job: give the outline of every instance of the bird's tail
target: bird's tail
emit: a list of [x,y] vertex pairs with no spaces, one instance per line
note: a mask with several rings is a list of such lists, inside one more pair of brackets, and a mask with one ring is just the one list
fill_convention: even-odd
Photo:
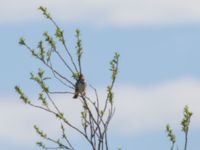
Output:
[[78,93],[76,92],[73,97],[74,99],[78,98]]

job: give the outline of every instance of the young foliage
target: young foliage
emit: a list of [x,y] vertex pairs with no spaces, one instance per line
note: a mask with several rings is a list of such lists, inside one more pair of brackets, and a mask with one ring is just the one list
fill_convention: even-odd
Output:
[[167,135],[172,144],[171,149],[172,150],[174,149],[174,145],[176,142],[176,138],[175,134],[174,134],[172,129],[171,128],[169,124],[167,126],[166,124],[166,129]]
[[19,86],[15,86],[15,88],[16,92],[20,95],[20,99],[26,104],[30,104],[30,100],[28,98],[24,93],[20,87]]
[[[189,108],[187,105],[184,107],[183,116],[184,114],[183,118],[181,122],[182,132],[184,132],[184,136],[185,140],[184,145],[184,150],[187,150],[188,138],[189,127],[192,114],[193,114],[189,109]],[[169,124],[165,126],[167,127],[166,128],[167,136],[168,136],[170,141],[172,144],[171,148],[169,149],[172,150],[174,149],[174,146],[176,142],[176,137],[171,128]],[[177,148],[178,150],[178,147]]]
[[185,106],[184,111],[184,116],[181,122],[182,130],[184,132],[185,138],[184,150],[186,150],[187,149],[188,137],[189,128],[190,122],[191,117],[193,113],[189,111],[189,107],[187,106]]
[[[46,68],[44,69],[38,69],[37,74],[31,73],[29,78],[36,83],[39,87],[41,91],[38,94],[38,99],[41,103],[39,105],[34,103],[34,101],[30,101],[19,86],[16,86],[15,89],[20,96],[24,103],[36,108],[41,109],[55,116],[61,123],[60,129],[61,133],[61,138],[53,139],[37,126],[34,126],[36,133],[46,141],[53,143],[56,147],[49,147],[41,141],[35,142],[38,146],[44,149],[60,149],[75,150],[76,146],[73,145],[69,139],[69,135],[65,131],[66,127],[70,128],[76,132],[90,145],[93,150],[109,150],[108,135],[108,130],[109,124],[115,112],[113,87],[118,73],[119,54],[115,53],[113,60],[110,62],[111,78],[111,84],[107,88],[107,98],[103,100],[99,98],[97,90],[92,86],[90,86],[95,94],[95,99],[90,98],[85,91],[79,93],[79,84],[80,80],[84,81],[84,73],[82,69],[81,63],[83,54],[83,50],[82,43],[80,36],[80,30],[78,29],[74,32],[77,40],[76,45],[76,54],[77,55],[73,56],[71,51],[68,49],[64,35],[64,30],[61,29],[54,20],[46,8],[41,6],[39,9],[46,18],[54,25],[55,29],[54,36],[52,36],[47,32],[43,32],[44,39],[39,41],[36,49],[31,48],[26,42],[24,38],[19,38],[19,44],[25,47],[31,53],[34,58],[42,63]],[[74,125],[65,115],[60,109],[57,105],[56,100],[51,97],[56,94],[67,94],[74,95],[75,92],[78,92],[78,100],[82,106],[82,110],[80,114],[81,118],[76,118],[81,120],[81,127]],[[52,90],[52,87],[46,81],[47,79],[53,81],[58,81],[62,86],[63,84],[65,90],[62,91],[58,90]],[[56,60],[60,62],[65,66],[66,71],[68,71],[71,75],[67,76],[59,71],[53,60],[55,57],[59,59]],[[51,74],[46,75],[46,70],[50,70]],[[100,101],[103,102],[103,106],[100,105]],[[56,38],[58,42],[56,44]],[[45,45],[49,45],[46,48]]]

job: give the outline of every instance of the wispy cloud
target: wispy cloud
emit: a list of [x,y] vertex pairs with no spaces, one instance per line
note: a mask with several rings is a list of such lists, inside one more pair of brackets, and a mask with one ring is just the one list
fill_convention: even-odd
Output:
[[199,120],[200,112],[199,106],[200,104],[200,81],[191,79],[182,79],[174,81],[165,82],[158,85],[144,88],[140,88],[131,86],[127,86],[121,87],[116,89],[116,94],[117,100],[116,104],[117,110],[116,116],[114,120],[114,123],[116,127],[116,131],[121,131],[121,134],[131,135],[135,133],[144,133],[147,131],[163,131],[166,124],[169,123],[177,126],[173,126],[179,128],[180,128],[180,122],[183,116],[183,109],[185,105],[188,105],[193,112],[194,112],[194,116],[192,118],[192,127],[197,128],[200,124],[200,118]]
[[[42,110],[25,105],[25,104],[16,98],[9,98],[1,97],[0,100],[0,139],[9,140],[10,142],[30,144],[39,139],[38,135],[36,134],[34,128],[32,126],[37,125],[47,133],[51,137],[60,138],[61,132],[60,128],[61,122],[53,115]],[[80,111],[80,105],[76,102],[78,101],[72,101],[71,97],[67,97],[63,98],[57,97],[56,101],[58,104],[59,108],[62,108],[63,112],[66,114],[67,118],[71,120],[74,124],[78,125],[80,123],[78,119],[76,118],[80,118],[79,109]],[[36,97],[35,102],[32,102],[38,104],[39,102]],[[74,133],[70,131],[66,131],[70,134]],[[70,101],[66,100],[69,99]]]
[[[150,87],[119,86],[115,88],[115,93],[116,113],[114,119],[112,123],[112,133],[115,133],[126,136],[144,133],[150,131],[163,131],[166,123],[179,124],[182,117],[182,111],[183,107],[187,104],[194,113],[194,116],[192,118],[192,128],[199,127],[200,123],[200,118],[199,120],[200,112],[199,106],[200,104],[200,81],[191,79],[182,79],[180,80],[167,82],[162,84]],[[14,141],[20,141],[18,142],[26,141],[27,143],[35,141],[38,137],[32,135],[36,135],[33,129],[33,124],[37,124],[49,133],[54,136],[59,135],[59,121],[57,122],[55,121],[55,117],[34,108],[25,105],[15,99],[11,98],[1,98],[0,103],[0,138],[7,139]],[[56,101],[65,113],[65,114],[70,120],[76,124],[79,124],[80,114],[79,115],[80,106],[78,101],[71,98],[67,96],[65,97],[57,97],[57,101]],[[99,93],[100,97],[105,93],[100,88]]]
[[82,23],[98,25],[120,26],[141,25],[149,25],[182,23],[199,22],[200,20],[200,8],[199,10],[200,1],[196,0],[191,1],[173,0],[153,0],[149,1],[143,0],[117,0],[113,1],[103,0],[94,0],[96,1],[88,0],[83,1],[79,0],[67,0],[63,1],[53,0],[49,1],[49,0],[38,1],[32,0],[14,0],[16,1],[8,0],[0,0],[0,13],[1,23],[12,22],[20,22],[37,20],[39,17],[36,8],[41,5],[47,6],[55,16],[63,21],[73,23]]

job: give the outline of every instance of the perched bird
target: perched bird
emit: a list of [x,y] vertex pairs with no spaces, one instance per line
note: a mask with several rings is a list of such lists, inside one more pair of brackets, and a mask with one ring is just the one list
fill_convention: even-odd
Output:
[[75,89],[75,93],[73,97],[74,99],[78,98],[79,94],[85,94],[86,83],[84,79],[84,77],[81,73],[80,75],[77,81],[76,80]]

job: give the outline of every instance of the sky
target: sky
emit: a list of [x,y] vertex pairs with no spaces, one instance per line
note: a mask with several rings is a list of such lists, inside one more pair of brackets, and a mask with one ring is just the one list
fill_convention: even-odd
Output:
[[[106,87],[110,82],[109,61],[112,59],[114,52],[120,52],[120,56],[119,75],[114,89],[115,93],[115,101],[116,113],[110,125],[109,137],[110,141],[110,150],[116,150],[120,147],[124,150],[161,150],[170,150],[170,144],[166,136],[165,129],[165,124],[170,123],[176,133],[179,147],[182,148],[184,140],[180,124],[183,114],[183,109],[186,104],[194,114],[191,121],[188,150],[197,150],[200,146],[199,140],[200,124],[200,51],[200,2],[197,0],[185,1],[187,0],[153,0],[149,1],[141,0],[81,0],[27,0],[0,0],[0,49],[1,53],[0,58],[0,66],[1,70],[0,79],[0,144],[2,149],[9,150],[35,150],[39,149],[34,142],[40,139],[33,130],[33,125],[36,124],[53,136],[59,135],[58,127],[59,123],[55,121],[55,118],[44,112],[30,107],[23,104],[14,90],[14,85],[19,85],[34,99],[37,95],[37,88],[29,79],[29,73],[37,71],[39,67],[44,67],[32,57],[26,49],[18,45],[18,40],[22,35],[31,47],[36,47],[38,41],[42,39],[42,35],[44,31],[49,31],[50,35],[54,33],[54,28],[52,24],[43,17],[37,8],[41,5],[47,7],[59,25],[63,28],[69,48],[74,55],[75,53],[75,29],[80,28],[84,51],[83,58],[83,69],[87,83],[96,86],[102,101],[106,93]],[[75,124],[78,124],[79,114],[77,110],[77,102],[72,100],[71,96],[59,96],[54,98],[58,104]],[[87,145],[80,138],[69,131],[72,140],[77,149],[89,149]],[[88,86],[87,92],[91,95],[91,91]]]

